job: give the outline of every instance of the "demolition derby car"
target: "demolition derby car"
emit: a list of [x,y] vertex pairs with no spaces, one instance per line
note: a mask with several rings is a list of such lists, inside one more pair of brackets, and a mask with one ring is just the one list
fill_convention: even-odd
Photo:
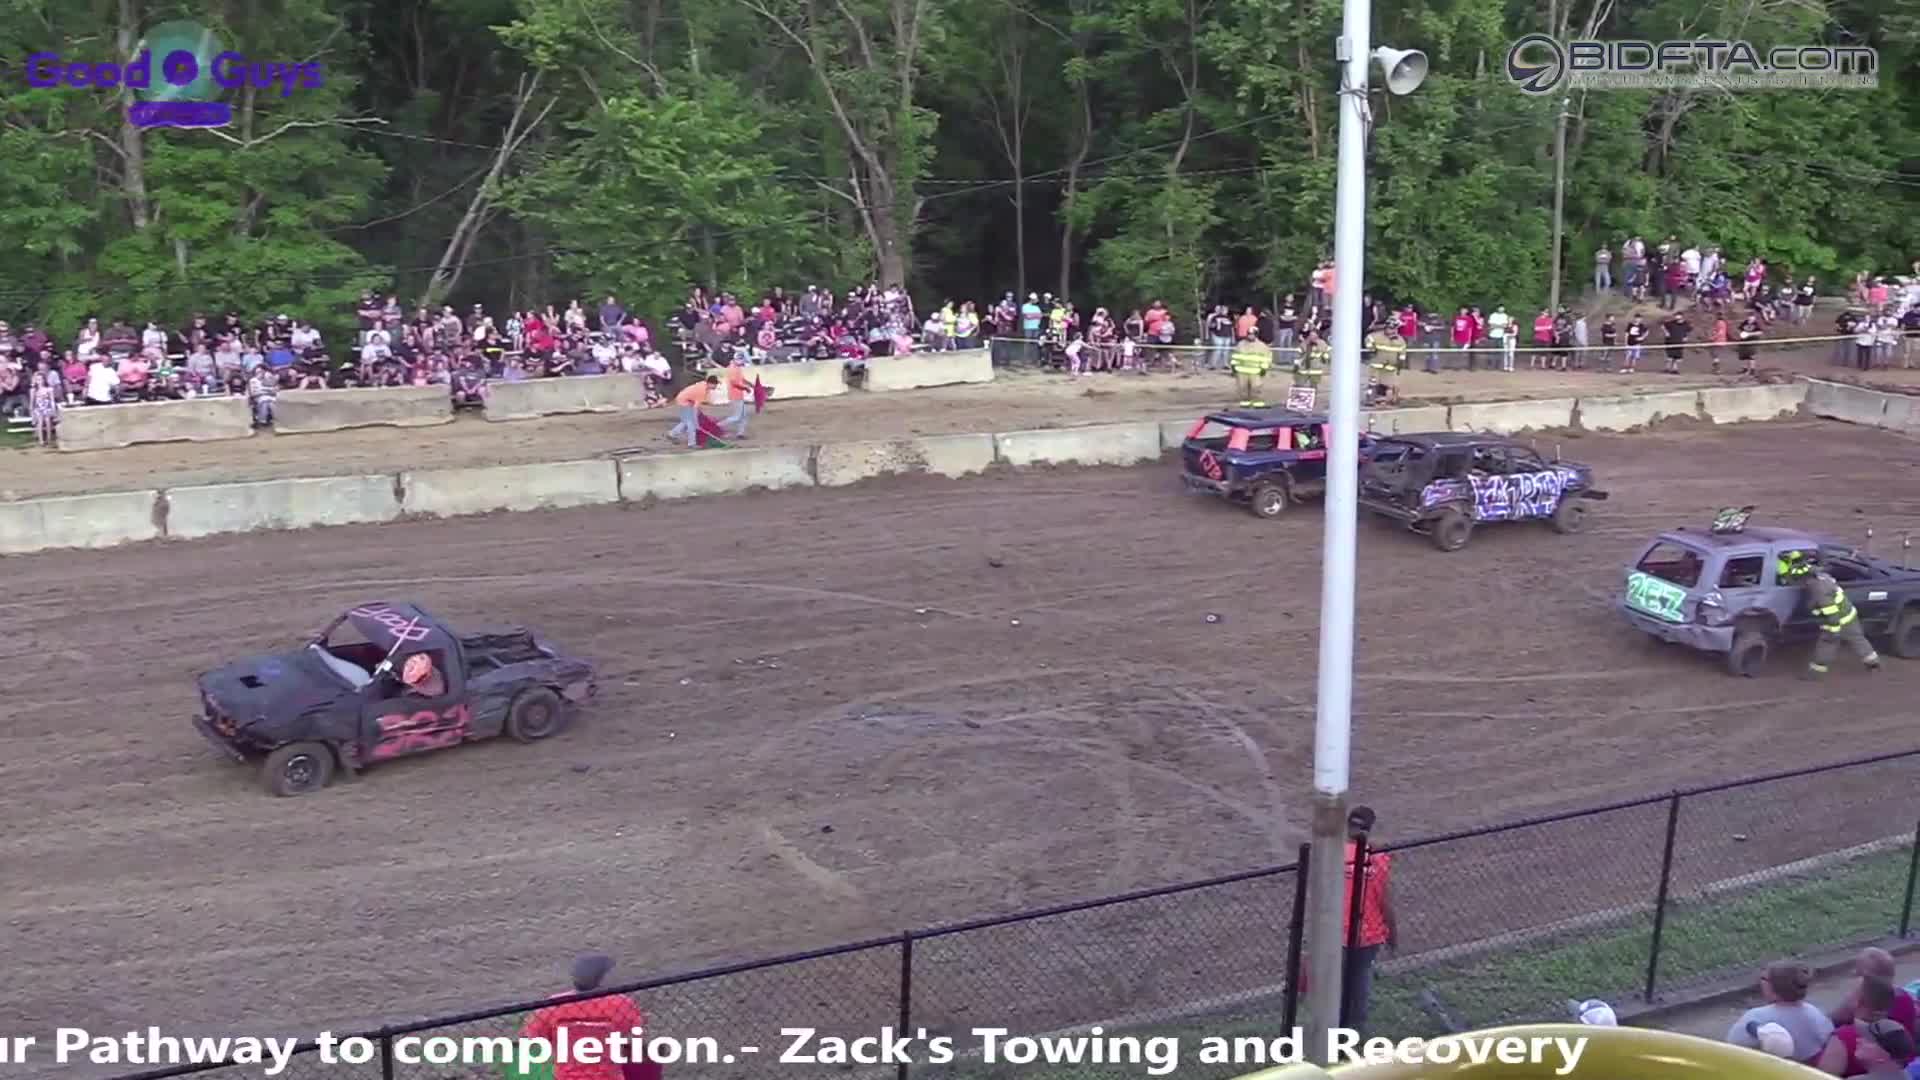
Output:
[[[1324,495],[1328,455],[1329,423],[1324,415],[1287,410],[1250,408],[1209,414],[1193,425],[1182,444],[1183,480],[1188,490],[1215,495],[1245,506],[1256,516],[1265,519],[1278,518],[1293,502]],[[1373,437],[1362,435],[1360,452],[1364,461]]]
[[1844,544],[1794,529],[1747,526],[1753,507],[1722,509],[1708,529],[1683,528],[1661,533],[1644,545],[1626,572],[1625,588],[1614,604],[1630,625],[1653,639],[1723,656],[1729,672],[1750,678],[1758,674],[1775,647],[1809,641],[1820,631],[1818,621],[1806,610],[1801,587],[1776,580],[1778,557],[1788,552],[1810,553],[1819,567],[1835,579],[1857,609],[1863,631],[1886,651],[1903,658],[1920,658],[1920,569],[1869,555]]
[[417,606],[380,602],[353,608],[328,624],[317,636],[286,652],[247,658],[204,674],[198,681],[202,709],[194,724],[208,740],[234,760],[259,763],[264,784],[275,796],[301,795],[327,786],[337,767],[352,773],[372,763],[505,734],[521,742],[539,741],[558,732],[574,709],[597,692],[591,664],[565,655],[524,629],[461,636]]
[[1465,547],[1478,524],[1545,519],[1560,533],[1576,533],[1584,526],[1588,500],[1606,500],[1607,493],[1594,487],[1591,468],[1577,463],[1544,459],[1530,447],[1510,439],[1475,433],[1402,434],[1376,440],[1360,477],[1359,504],[1362,509],[1424,535],[1440,550],[1451,552]]

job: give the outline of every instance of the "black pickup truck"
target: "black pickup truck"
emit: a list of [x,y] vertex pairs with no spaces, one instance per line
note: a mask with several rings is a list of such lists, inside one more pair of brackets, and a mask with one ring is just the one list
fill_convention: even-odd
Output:
[[[246,658],[202,675],[198,680],[201,706],[194,725],[214,745],[236,761],[260,763],[263,783],[273,795],[293,796],[326,787],[337,767],[353,772],[373,763],[505,734],[521,742],[537,741],[558,732],[569,715],[597,691],[591,664],[563,654],[527,630],[459,635],[418,606],[380,602],[352,608],[295,649]],[[408,685],[400,676],[411,664],[433,677]]]

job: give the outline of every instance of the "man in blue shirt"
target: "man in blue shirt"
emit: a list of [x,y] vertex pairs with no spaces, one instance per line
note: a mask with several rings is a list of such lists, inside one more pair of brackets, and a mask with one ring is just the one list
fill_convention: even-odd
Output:
[[1030,293],[1020,310],[1020,322],[1023,351],[1032,362],[1038,363],[1040,359],[1039,346],[1043,313],[1038,301],[1038,294]]

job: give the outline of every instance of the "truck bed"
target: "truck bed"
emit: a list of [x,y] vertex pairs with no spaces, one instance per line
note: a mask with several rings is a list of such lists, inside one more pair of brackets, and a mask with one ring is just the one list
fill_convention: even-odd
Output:
[[486,632],[461,636],[460,642],[468,664],[468,678],[514,664],[548,658],[550,654],[541,648],[530,631],[518,628],[495,632]]

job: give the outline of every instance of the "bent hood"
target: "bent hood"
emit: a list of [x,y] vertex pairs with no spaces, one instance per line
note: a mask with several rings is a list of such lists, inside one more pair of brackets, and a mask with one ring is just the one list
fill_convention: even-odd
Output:
[[264,720],[261,726],[270,731],[309,712],[329,706],[352,692],[323,667],[305,646],[288,652],[246,658],[203,674],[198,681],[203,696],[212,707],[232,720],[240,729]]

